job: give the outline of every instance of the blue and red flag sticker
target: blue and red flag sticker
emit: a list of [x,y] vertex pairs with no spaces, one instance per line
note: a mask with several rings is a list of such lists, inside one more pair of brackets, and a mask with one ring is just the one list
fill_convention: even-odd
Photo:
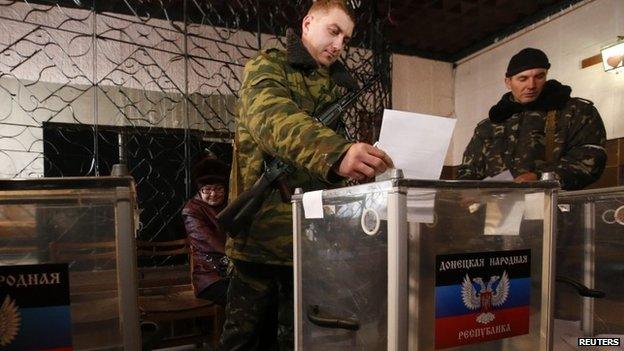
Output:
[[530,277],[530,250],[507,251],[439,255],[436,259],[435,320],[435,348],[440,349],[506,338],[529,333]]
[[0,266],[0,350],[7,351],[41,350],[50,351],[69,351],[73,350],[72,344],[68,264],[45,264]]

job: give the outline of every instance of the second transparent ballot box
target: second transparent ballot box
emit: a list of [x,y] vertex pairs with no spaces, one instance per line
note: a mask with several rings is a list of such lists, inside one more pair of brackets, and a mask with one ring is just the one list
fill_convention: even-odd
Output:
[[397,178],[390,180],[343,188],[295,195],[293,202],[295,292],[295,343],[298,350],[499,350],[551,350],[554,251],[553,216],[558,186],[556,182],[525,183],[461,181],[428,181]]
[[136,260],[134,239],[135,227],[136,192],[133,179],[128,177],[88,177],[82,178],[44,178],[21,180],[0,180],[0,296],[4,305],[0,309],[0,350],[138,350],[141,345],[137,296]]
[[620,282],[624,272],[624,187],[606,188],[564,192],[560,193],[558,206],[557,243],[557,277],[556,302],[554,309],[556,345],[560,344],[564,347],[576,347],[578,337],[617,337],[621,339],[624,335],[624,285]]

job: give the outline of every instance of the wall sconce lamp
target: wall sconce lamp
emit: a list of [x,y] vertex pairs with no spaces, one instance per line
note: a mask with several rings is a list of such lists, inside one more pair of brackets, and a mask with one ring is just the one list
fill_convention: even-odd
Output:
[[604,71],[614,71],[615,73],[624,72],[624,36],[618,36],[618,41],[602,48],[601,51],[602,60]]

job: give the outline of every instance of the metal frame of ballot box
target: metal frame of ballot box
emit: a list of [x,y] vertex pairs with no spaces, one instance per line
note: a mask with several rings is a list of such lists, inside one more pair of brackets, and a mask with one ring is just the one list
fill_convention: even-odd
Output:
[[[116,350],[139,350],[141,346],[137,292],[137,270],[135,245],[136,191],[132,177],[89,177],[69,178],[44,178],[20,180],[0,180],[0,260],[2,266],[25,267],[39,265],[66,265],[69,283],[69,301],[72,347],[77,350],[97,349]],[[36,338],[41,340],[44,336],[40,335]]]
[[[558,185],[556,181],[525,183],[468,181],[442,181],[403,179],[399,176],[388,180],[337,189],[305,193],[298,189],[293,197],[293,252],[295,291],[295,349],[300,350],[407,350],[420,351],[440,349],[465,350],[513,350],[530,349],[547,351],[552,349],[553,310],[551,306],[554,295],[555,214]],[[461,294],[450,305],[465,309],[477,307],[476,315],[482,319],[475,323],[474,313],[457,316],[458,320],[471,319],[481,330],[456,335],[486,339],[460,344],[441,342],[447,312],[453,310],[440,300],[452,288],[438,284],[444,277],[436,271],[436,260],[458,254],[469,258],[481,254],[492,262],[512,262],[501,256],[507,252],[529,252],[524,257],[524,276],[517,280],[527,298],[514,300],[510,315],[520,311],[524,332],[512,334],[508,337],[490,338],[489,334],[510,332],[503,327],[495,330],[486,326],[497,316],[474,301],[463,308]],[[504,273],[504,277],[489,275],[488,288],[500,286],[508,288],[516,283]],[[468,272],[475,283],[457,282],[461,290],[479,289],[476,283],[480,278],[468,269],[457,274],[468,277]],[[516,234],[498,235],[506,218],[517,219]],[[479,294],[483,305],[490,304],[483,289]],[[505,211],[515,212],[518,208],[525,212],[519,215],[504,215]],[[537,221],[527,216],[530,210],[541,216]],[[492,218],[496,219],[494,234],[485,232],[493,225]],[[504,304],[506,297],[493,302],[499,305]],[[306,218],[306,213],[316,213],[311,217]],[[343,285],[332,286],[334,280]]]

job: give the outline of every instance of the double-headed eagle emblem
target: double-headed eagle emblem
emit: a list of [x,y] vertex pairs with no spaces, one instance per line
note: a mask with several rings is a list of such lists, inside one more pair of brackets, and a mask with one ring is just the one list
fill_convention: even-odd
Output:
[[14,300],[12,300],[8,294],[5,298],[0,308],[0,346],[7,346],[14,340],[17,335],[19,331],[20,326],[21,318],[18,308]]
[[[495,319],[495,315],[491,312],[494,307],[499,307],[508,299],[510,287],[510,280],[505,270],[501,276],[493,275],[486,285],[481,277],[476,277],[471,280],[467,273],[463,280],[461,290],[462,300],[464,304],[468,309],[473,310],[479,309],[481,313],[476,318],[478,323],[487,324]],[[473,282],[477,284],[479,288],[475,288]],[[496,288],[493,285],[497,283]]]

